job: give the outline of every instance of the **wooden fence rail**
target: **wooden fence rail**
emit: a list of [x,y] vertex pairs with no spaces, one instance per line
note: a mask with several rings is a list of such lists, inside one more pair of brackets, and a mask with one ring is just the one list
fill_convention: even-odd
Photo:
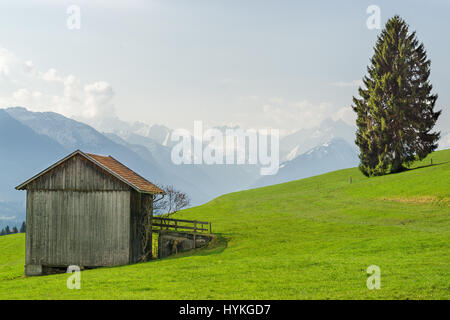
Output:
[[166,218],[157,217],[153,217],[152,221],[152,225],[154,230],[173,230],[178,231],[187,230],[195,233],[200,232],[200,233],[207,232],[212,233],[211,223],[202,221]]
[[152,217],[152,228],[154,231],[163,230],[173,230],[178,231],[187,230],[193,233],[193,237],[194,249],[196,246],[196,234],[199,233],[209,232],[211,235],[212,231],[211,224],[212,223],[201,221],[166,218],[156,217]]

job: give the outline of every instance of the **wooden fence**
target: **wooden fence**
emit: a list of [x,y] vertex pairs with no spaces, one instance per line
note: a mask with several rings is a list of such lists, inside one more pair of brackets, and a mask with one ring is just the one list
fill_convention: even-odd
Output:
[[196,233],[207,233],[211,234],[212,232],[211,223],[202,221],[166,218],[156,217],[152,217],[152,230],[155,231],[164,230],[187,231],[193,233],[193,238],[194,248],[196,248]]
[[202,221],[165,218],[157,217],[153,217],[152,226],[153,230],[166,230],[185,231],[189,231],[194,233],[212,233],[211,223]]

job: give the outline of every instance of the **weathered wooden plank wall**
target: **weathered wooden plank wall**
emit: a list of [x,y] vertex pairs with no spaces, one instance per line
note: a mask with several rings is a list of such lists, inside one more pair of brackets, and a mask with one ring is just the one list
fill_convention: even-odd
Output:
[[[130,263],[139,262],[143,254],[142,249],[142,221],[143,217],[146,213],[145,209],[146,210],[153,210],[153,199],[152,195],[137,193],[139,192],[131,191],[131,219],[130,226],[131,224],[130,235]],[[149,237],[150,235],[149,243],[153,243],[151,238],[152,234],[150,231]]]
[[32,232],[27,232],[27,252],[26,263],[51,266],[65,266],[73,264],[83,266],[109,266],[129,263],[130,245],[130,193],[126,191],[99,191],[90,193],[73,191],[36,191],[29,191],[29,197],[32,201],[29,208],[31,213],[29,224]]
[[132,189],[127,185],[79,155],[76,155],[44,175],[31,182],[27,187],[27,226],[28,230],[26,238],[26,265],[66,266],[73,264],[81,266],[107,266],[125,264],[130,263],[130,241],[132,228],[130,224],[131,202]]
[[141,222],[142,218],[141,203],[141,198],[142,198],[141,194],[132,190],[130,199],[131,199],[130,203],[131,207],[130,216],[130,263],[138,262],[142,254],[142,247]]
[[121,190],[126,191],[130,190],[130,187],[124,183],[80,155],[76,155],[69,159],[42,176],[30,182],[27,186],[27,190],[66,190],[89,191],[96,191]]

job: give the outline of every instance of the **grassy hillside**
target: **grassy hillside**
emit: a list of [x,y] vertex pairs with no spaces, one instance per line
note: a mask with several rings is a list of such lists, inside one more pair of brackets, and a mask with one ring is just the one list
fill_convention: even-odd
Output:
[[[219,240],[214,247],[172,258],[127,266],[92,270],[82,272],[82,290],[67,290],[66,285],[67,274],[27,278],[23,276],[24,254],[24,234],[0,237],[0,298],[63,299],[213,299],[405,299],[450,299],[450,149],[432,154],[434,166],[429,166],[429,158],[417,164],[415,169],[402,173],[367,179],[356,168],[343,170],[284,184],[225,195],[202,206],[183,211],[179,217],[213,221],[213,231],[219,235]],[[369,265],[378,265],[381,270],[381,290],[368,290],[366,286],[366,270]]]

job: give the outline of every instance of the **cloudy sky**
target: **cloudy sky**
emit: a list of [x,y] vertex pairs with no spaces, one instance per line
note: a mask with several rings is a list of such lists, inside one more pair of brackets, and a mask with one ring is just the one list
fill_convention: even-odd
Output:
[[[16,0],[0,2],[0,108],[19,105],[38,111],[55,111],[68,116],[89,119],[107,116],[117,116],[123,120],[162,124],[175,128],[192,128],[194,120],[201,120],[210,125],[238,124],[244,127],[274,127],[286,132],[314,126],[327,117],[353,122],[353,116],[349,106],[367,66],[379,30],[369,30],[366,25],[368,6],[374,4],[380,7],[382,23],[395,14],[400,14],[410,25],[424,44],[432,61],[432,84],[439,95],[438,107],[445,109],[438,126],[441,130],[450,131],[450,42],[446,37],[450,30],[450,1],[343,1],[185,0],[70,1],[54,0],[29,1]],[[67,22],[74,14],[66,12],[71,4],[80,8],[80,29],[68,29]]]

